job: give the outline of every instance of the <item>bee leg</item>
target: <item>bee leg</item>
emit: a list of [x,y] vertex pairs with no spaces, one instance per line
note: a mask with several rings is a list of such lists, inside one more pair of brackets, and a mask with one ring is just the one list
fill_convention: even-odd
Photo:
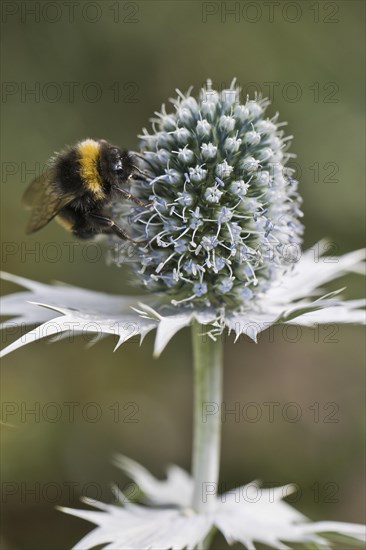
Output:
[[[142,170],[135,165],[133,165],[134,170],[135,170],[145,178],[143,179],[151,179],[151,177],[146,171]],[[132,177],[133,177],[133,175],[129,176]]]
[[123,196],[125,198],[132,201],[133,202],[139,206],[143,207],[147,207],[151,205],[153,203],[143,201],[140,199],[131,194],[130,192],[125,190],[126,189],[118,188],[118,190]]
[[98,222],[99,225],[110,231],[114,233],[123,240],[127,240],[137,244],[142,244],[148,241],[138,241],[134,240],[121,228],[111,219],[107,217],[94,214],[91,214],[91,216],[94,220]]

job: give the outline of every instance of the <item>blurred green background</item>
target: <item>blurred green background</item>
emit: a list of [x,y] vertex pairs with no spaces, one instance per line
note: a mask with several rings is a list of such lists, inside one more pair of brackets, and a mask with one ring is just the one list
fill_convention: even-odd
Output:
[[[126,270],[107,266],[102,258],[93,261],[93,250],[75,244],[75,258],[69,257],[72,238],[54,222],[33,237],[24,236],[25,218],[20,199],[26,185],[54,151],[85,137],[105,138],[128,149],[137,149],[137,136],[157,108],[174,94],[175,87],[185,90],[192,84],[197,90],[209,76],[222,89],[236,76],[243,89],[252,94],[255,89],[272,98],[271,115],[280,110],[282,120],[289,120],[287,131],[295,136],[293,144],[304,203],[307,248],[326,235],[335,243],[331,253],[342,253],[363,245],[364,227],[364,1],[269,2],[109,1],[98,2],[3,2],[2,95],[2,264],[7,271],[46,282],[54,279],[93,289],[130,293]],[[2,505],[3,549],[61,550],[71,547],[91,526],[54,510],[56,504],[76,506],[82,494],[111,501],[110,481],[127,488],[128,480],[111,465],[111,456],[117,451],[137,460],[161,478],[169,462],[190,468],[192,382],[189,331],[181,332],[158,361],[152,359],[152,337],[141,348],[133,341],[114,354],[112,337],[87,350],[85,339],[31,345],[6,358],[2,363],[3,413],[13,408],[14,414],[3,415],[2,435]],[[295,505],[313,518],[362,522],[364,518],[364,410],[363,333],[360,327],[304,329],[300,338],[277,327],[274,341],[265,333],[257,346],[244,340],[235,345],[227,339],[225,358],[225,407],[241,409],[241,419],[228,415],[223,426],[222,490],[260,478],[268,485],[295,482],[302,488]],[[348,296],[359,296],[363,287],[357,276],[345,279]],[[278,403],[270,423],[267,402]],[[75,403],[75,420],[69,420],[70,403]],[[3,293],[16,290],[15,285],[3,284]],[[226,548],[225,542],[217,537],[216,548]],[[27,415],[25,409],[38,409],[39,413]],[[301,414],[297,422],[288,421],[296,414]]]

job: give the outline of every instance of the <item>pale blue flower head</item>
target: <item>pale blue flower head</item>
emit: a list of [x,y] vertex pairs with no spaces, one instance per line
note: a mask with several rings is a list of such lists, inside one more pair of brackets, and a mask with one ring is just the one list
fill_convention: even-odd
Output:
[[[261,98],[241,100],[241,90],[232,83],[230,89],[220,92],[213,90],[209,80],[206,88],[201,90],[198,99],[178,91],[168,114],[164,105],[152,121],[152,134],[145,130],[141,136],[140,165],[145,175],[133,180],[131,192],[152,203],[150,208],[116,206],[115,215],[129,224],[131,236],[147,243],[137,248],[134,265],[137,283],[149,290],[169,296],[172,304],[179,308],[210,306],[234,310],[242,309],[269,285],[278,281],[289,267],[288,256],[283,254],[284,247],[291,244],[300,245],[302,232],[300,198],[290,169],[286,168],[288,142],[275,116],[269,119],[265,114],[269,101]],[[251,254],[243,254],[243,250],[250,250]]]

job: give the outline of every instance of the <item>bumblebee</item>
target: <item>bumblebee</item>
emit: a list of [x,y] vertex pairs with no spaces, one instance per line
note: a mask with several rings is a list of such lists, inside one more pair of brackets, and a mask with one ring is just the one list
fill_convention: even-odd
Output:
[[49,223],[54,218],[65,228],[81,239],[90,239],[101,233],[113,233],[122,239],[133,241],[126,232],[113,221],[108,215],[108,210],[114,198],[120,197],[129,200],[142,207],[149,205],[133,195],[122,186],[137,172],[144,173],[134,165],[134,159],[131,153],[120,149],[103,140],[86,139],[58,154],[49,161],[49,168],[47,172],[34,179],[25,192],[23,199],[24,204],[31,209],[31,216],[26,230],[28,234],[38,231]]

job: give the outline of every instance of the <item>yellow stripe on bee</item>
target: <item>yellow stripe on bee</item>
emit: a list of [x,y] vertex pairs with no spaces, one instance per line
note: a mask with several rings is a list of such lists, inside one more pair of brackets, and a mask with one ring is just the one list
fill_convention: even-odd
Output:
[[88,190],[92,192],[95,196],[95,197],[100,199],[104,198],[104,193],[102,187],[102,181],[98,169],[98,160],[100,148],[100,144],[94,140],[88,139],[78,143],[78,149],[80,157],[80,175],[84,182]]

